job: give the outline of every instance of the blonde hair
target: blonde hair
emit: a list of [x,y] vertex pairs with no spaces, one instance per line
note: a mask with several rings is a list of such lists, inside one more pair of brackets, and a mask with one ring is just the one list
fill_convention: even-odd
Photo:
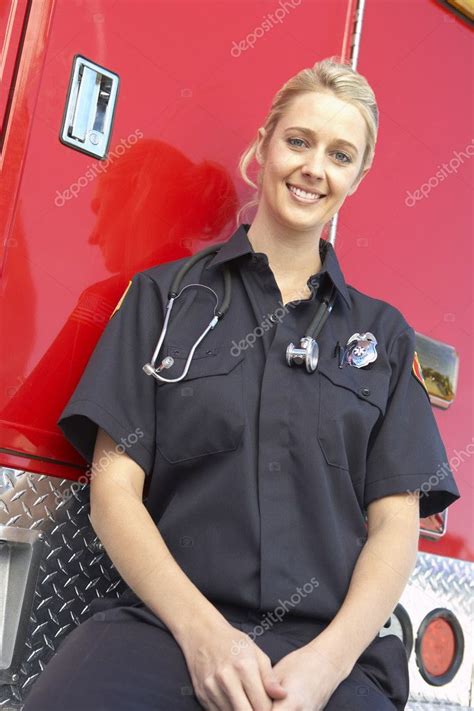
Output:
[[[325,93],[332,92],[336,97],[353,105],[359,110],[366,124],[366,146],[357,180],[364,168],[371,164],[374,155],[379,121],[379,115],[374,92],[365,78],[337,56],[332,56],[316,63],[312,68],[305,68],[288,80],[276,94],[273,99],[270,110],[263,125],[267,132],[261,145],[264,153],[280,119],[296,97],[308,92]],[[240,224],[242,213],[249,208],[259,204],[259,197],[262,181],[262,168],[257,173],[257,185],[248,177],[247,170],[256,154],[258,137],[247,146],[239,159],[239,170],[243,181],[256,190],[255,196],[241,207],[237,214],[237,225]]]

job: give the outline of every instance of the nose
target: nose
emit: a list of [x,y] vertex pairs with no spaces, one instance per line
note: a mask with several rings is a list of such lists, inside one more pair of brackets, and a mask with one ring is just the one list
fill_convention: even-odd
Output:
[[320,178],[324,178],[324,155],[321,153],[316,151],[312,153],[305,156],[305,160],[304,164],[302,168],[302,173],[307,177]]

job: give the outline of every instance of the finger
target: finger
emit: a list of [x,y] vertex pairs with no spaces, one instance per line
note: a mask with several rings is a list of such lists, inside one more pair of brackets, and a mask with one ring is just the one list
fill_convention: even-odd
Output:
[[252,711],[252,708],[242,686],[242,682],[236,669],[228,668],[224,670],[216,673],[212,680],[210,680],[206,689],[215,704],[218,711]]
[[268,695],[276,700],[278,700],[286,698],[288,692],[279,680],[270,673],[262,676],[262,680],[264,685],[265,690]]
[[206,700],[204,708],[213,711],[233,711],[233,707],[231,706],[227,697],[223,694],[215,677],[206,679],[203,683],[205,696]]
[[258,658],[258,662],[263,685],[267,694],[272,698],[278,699],[282,699],[286,697],[288,692],[282,684],[277,673],[272,666],[271,661],[267,655]]
[[[252,668],[247,669],[242,672],[241,682],[252,709],[258,708],[264,711],[271,711],[273,702],[266,689],[262,675],[261,667],[257,660],[257,664]],[[271,674],[271,664],[269,659],[270,671]],[[282,689],[283,692],[286,696],[286,691]]]
[[212,701],[209,699],[198,698],[199,702],[202,707],[206,711],[220,711],[219,707]]

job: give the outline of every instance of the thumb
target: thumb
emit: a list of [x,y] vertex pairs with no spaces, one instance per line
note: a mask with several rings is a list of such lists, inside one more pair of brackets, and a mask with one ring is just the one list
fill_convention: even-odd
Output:
[[269,696],[276,698],[282,698],[286,697],[287,691],[282,685],[273,671],[269,671],[263,675],[263,682],[266,690]]
[[286,697],[288,692],[282,685],[279,680],[278,676],[272,665],[270,658],[266,655],[258,654],[258,662],[260,669],[262,681],[268,695],[273,698],[280,699]]

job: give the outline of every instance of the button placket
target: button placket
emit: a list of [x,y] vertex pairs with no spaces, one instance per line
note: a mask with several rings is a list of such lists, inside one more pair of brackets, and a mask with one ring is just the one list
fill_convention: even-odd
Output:
[[289,522],[293,513],[288,512],[287,502],[292,496],[293,479],[290,475],[290,448],[291,436],[290,431],[292,395],[290,387],[275,387],[275,382],[282,382],[285,375],[287,366],[282,358],[289,336],[285,320],[277,330],[266,360],[261,391],[259,422],[260,441],[258,461],[259,503],[261,515],[261,566],[260,583],[262,607],[272,607],[274,600],[284,593],[286,563],[292,546],[290,533],[293,528]]

